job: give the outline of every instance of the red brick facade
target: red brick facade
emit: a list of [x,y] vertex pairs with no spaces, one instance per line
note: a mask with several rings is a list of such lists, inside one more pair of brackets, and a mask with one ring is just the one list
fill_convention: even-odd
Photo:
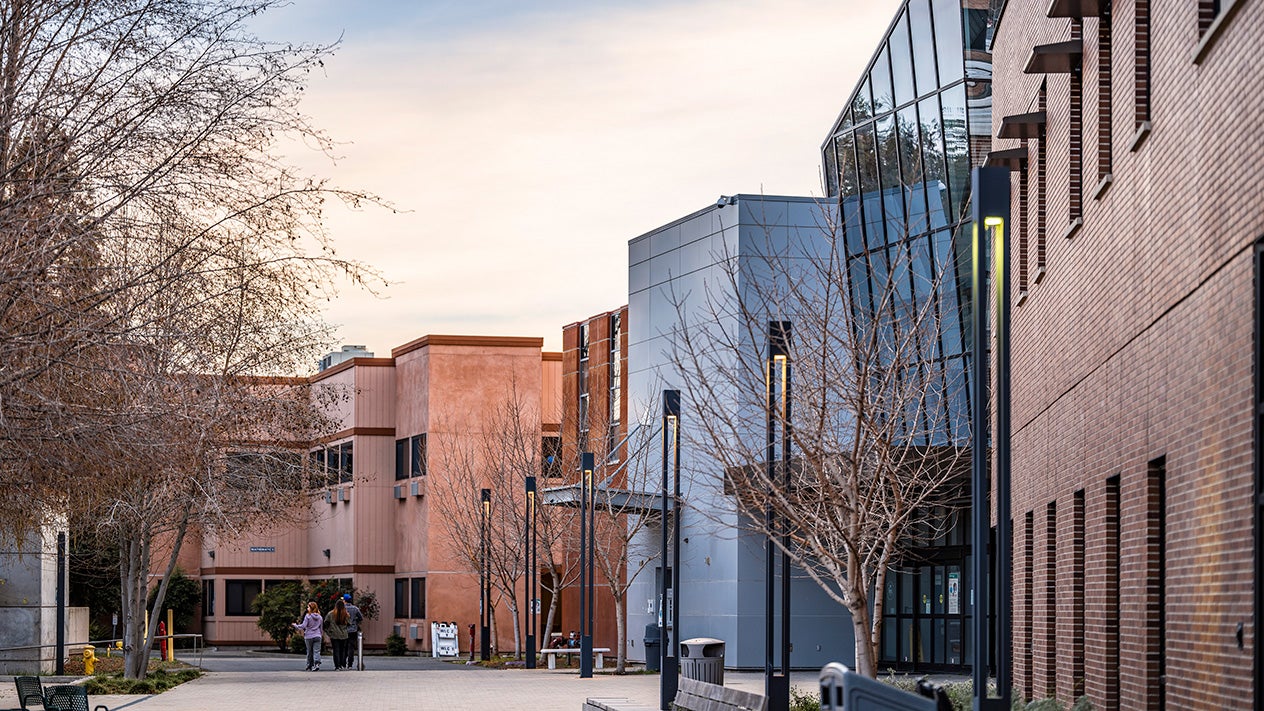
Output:
[[[1253,244],[1264,235],[1264,142],[1257,137],[1264,108],[1264,76],[1257,67],[1264,40],[1264,2],[1222,2],[1220,26],[1209,32],[1199,4],[1178,0],[1119,0],[1110,7],[1111,32],[1101,32],[1098,18],[1047,18],[1048,0],[1009,0],[995,33],[993,119],[1036,110],[1045,86],[1046,140],[1031,145],[1029,200],[1013,203],[1028,213],[1010,223],[1033,234],[1014,236],[1014,243],[1036,254],[1014,254],[1028,280],[1013,289],[1027,294],[1013,312],[1014,617],[1015,687],[1072,701],[1083,690],[1098,709],[1243,709],[1252,707],[1253,621]],[[1078,38],[1083,42],[1082,75],[1022,73],[1033,46]],[[1020,141],[997,139],[995,149],[1019,147]],[[1015,174],[1011,189],[1018,196],[1023,177]]]

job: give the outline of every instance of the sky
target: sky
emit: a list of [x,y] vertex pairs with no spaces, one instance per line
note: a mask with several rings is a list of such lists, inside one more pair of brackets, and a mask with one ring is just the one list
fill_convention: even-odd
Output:
[[720,194],[750,193],[820,196],[820,146],[899,6],[898,0],[567,0],[414,0],[297,0],[260,18],[256,31],[264,38],[292,42],[341,42],[335,56],[310,81],[301,110],[338,143],[334,160],[313,151],[292,151],[291,162],[338,185],[375,192],[397,209],[330,207],[325,220],[339,253],[377,267],[389,283],[375,295],[348,285],[326,308],[342,343],[364,345],[379,356],[426,333],[544,337],[545,350],[560,350],[562,326],[627,303],[627,241],[715,202]]

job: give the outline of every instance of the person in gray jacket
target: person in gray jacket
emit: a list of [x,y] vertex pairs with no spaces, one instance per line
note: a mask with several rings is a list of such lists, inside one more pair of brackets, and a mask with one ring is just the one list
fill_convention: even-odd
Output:
[[358,606],[353,604],[351,594],[347,593],[343,597],[350,620],[347,629],[348,636],[347,657],[346,662],[348,669],[357,666],[352,662],[359,656],[359,646],[360,626],[365,618]]

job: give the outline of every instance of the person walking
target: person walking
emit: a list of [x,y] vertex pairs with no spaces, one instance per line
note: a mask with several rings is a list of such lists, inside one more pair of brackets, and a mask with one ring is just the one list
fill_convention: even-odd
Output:
[[347,630],[348,634],[347,645],[347,665],[351,668],[353,662],[359,653],[359,646],[360,626],[365,618],[359,607],[353,604],[351,594],[345,593],[343,597],[350,620]]
[[307,611],[302,620],[292,626],[303,634],[306,650],[307,666],[305,671],[318,671],[321,664],[321,658],[322,632],[323,620],[316,602],[312,601],[307,604]]
[[323,627],[329,636],[332,644],[335,670],[339,671],[348,667],[347,652],[348,633],[347,629],[350,622],[350,616],[347,611],[344,600],[340,597],[336,602],[335,606],[324,618]]

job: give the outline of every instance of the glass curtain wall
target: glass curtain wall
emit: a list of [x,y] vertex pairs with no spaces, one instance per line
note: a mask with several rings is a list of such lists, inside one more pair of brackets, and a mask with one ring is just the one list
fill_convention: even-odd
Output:
[[[970,421],[967,353],[969,313],[969,174],[972,164],[981,164],[991,146],[991,31],[1002,0],[907,0],[899,12],[823,146],[826,189],[839,203],[849,285],[857,328],[888,328],[876,313],[884,295],[895,289],[901,302],[935,314],[936,332],[920,348],[922,367],[933,379],[924,409],[922,426],[909,422],[908,431],[928,434],[930,445],[968,445]],[[971,605],[965,573],[969,560],[964,516],[956,516],[948,531],[893,572],[881,601],[884,617],[881,663],[905,668],[963,670],[968,654]]]

